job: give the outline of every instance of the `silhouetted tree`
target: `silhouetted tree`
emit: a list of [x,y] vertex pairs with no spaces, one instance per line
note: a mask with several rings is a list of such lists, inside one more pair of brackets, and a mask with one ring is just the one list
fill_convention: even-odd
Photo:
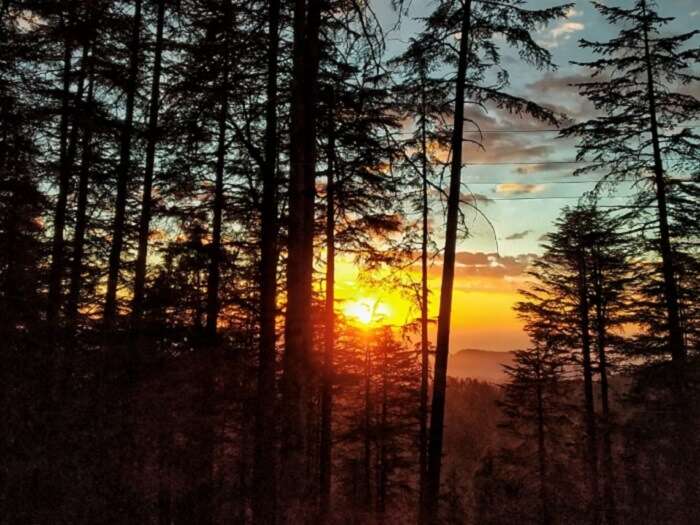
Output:
[[653,201],[646,196],[635,204],[641,211],[652,201],[658,212],[658,252],[661,256],[668,335],[668,350],[674,362],[679,363],[685,359],[686,352],[681,325],[678,287],[671,234],[673,215],[669,208],[669,193],[682,194],[686,185],[681,181],[671,180],[669,169],[678,174],[694,170],[693,164],[697,162],[698,135],[687,124],[696,120],[700,110],[700,102],[690,94],[678,91],[678,87],[698,80],[689,67],[698,57],[699,50],[688,46],[698,31],[668,36],[662,29],[673,19],[661,17],[648,0],[637,0],[631,7],[625,8],[593,2],[597,9],[611,24],[624,26],[615,37],[607,41],[581,40],[580,45],[601,56],[597,60],[580,64],[591,70],[593,77],[590,81],[578,84],[581,94],[593,102],[602,115],[567,128],[562,135],[580,137],[578,159],[592,161],[588,166],[578,169],[578,173],[603,171],[607,180],[615,183],[626,180],[640,182],[654,189]]
[[[453,91],[455,99],[451,139],[451,157],[443,263],[443,276],[441,288],[433,393],[431,409],[429,447],[424,516],[428,521],[437,519],[436,509],[439,499],[445,393],[457,232],[461,186],[462,155],[465,103],[491,104],[500,109],[517,114],[528,114],[545,121],[557,122],[553,113],[531,102],[507,94],[508,76],[501,65],[498,85],[488,87],[484,81],[489,69],[501,63],[501,53],[491,40],[495,33],[503,34],[508,45],[517,48],[522,59],[538,68],[553,68],[549,52],[540,46],[530,37],[530,33],[543,24],[564,16],[566,5],[540,10],[530,10],[522,6],[523,2],[497,2],[475,0],[457,1],[449,0],[440,3],[428,18],[426,31],[418,38],[427,42],[425,47],[429,60],[457,67]],[[459,51],[455,50],[451,41],[459,34]]]

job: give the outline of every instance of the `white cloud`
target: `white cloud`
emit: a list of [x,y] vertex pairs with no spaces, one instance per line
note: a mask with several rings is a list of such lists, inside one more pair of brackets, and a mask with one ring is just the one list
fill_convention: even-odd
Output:
[[572,7],[567,10],[566,15],[566,19],[551,29],[544,32],[543,36],[538,43],[544,47],[550,49],[558,47],[562,40],[569,40],[574,33],[582,31],[585,29],[585,25],[581,22],[571,21],[572,18],[579,17],[583,14],[583,12]]
[[551,36],[556,40],[562,36],[581,31],[586,27],[582,23],[576,22],[564,22],[550,31]]

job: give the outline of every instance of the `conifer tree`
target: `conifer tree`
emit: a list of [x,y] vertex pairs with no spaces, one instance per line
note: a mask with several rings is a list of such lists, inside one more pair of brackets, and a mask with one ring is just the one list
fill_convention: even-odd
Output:
[[[443,263],[443,276],[441,289],[433,392],[431,410],[429,447],[424,516],[428,521],[437,519],[436,509],[439,499],[446,380],[457,233],[461,187],[462,154],[464,123],[464,108],[466,103],[490,104],[498,109],[517,114],[524,114],[550,122],[557,122],[552,112],[529,101],[507,94],[508,76],[501,64],[502,53],[492,40],[494,33],[504,34],[507,45],[517,49],[522,59],[538,68],[553,68],[549,52],[540,46],[531,38],[530,33],[542,25],[565,15],[566,5],[540,10],[524,8],[522,1],[504,2],[475,0],[457,1],[441,1],[428,19],[426,31],[418,38],[424,41],[428,59],[433,62],[457,67],[452,90],[455,98],[451,138],[451,157]],[[497,85],[491,86],[485,81],[491,68],[501,65]],[[456,51],[452,42],[457,34],[460,48]]]
[[[692,47],[691,40],[698,32],[668,35],[664,29],[672,20],[659,14],[649,0],[636,0],[631,7],[626,8],[594,2],[595,7],[612,25],[624,26],[613,39],[606,41],[581,40],[580,45],[595,52],[601,58],[579,64],[591,70],[592,80],[578,84],[581,95],[591,100],[602,115],[567,128],[562,134],[579,138],[578,160],[590,160],[591,164],[577,171],[581,173],[602,171],[609,182],[636,181],[653,192],[659,233],[657,248],[662,264],[668,350],[675,364],[685,361],[686,352],[681,325],[678,282],[672,234],[674,214],[668,203],[672,194],[680,195],[694,190],[681,180],[674,180],[669,173],[684,174],[697,162],[698,136],[688,124],[696,120],[700,111],[700,102],[690,94],[679,91],[679,87],[698,80],[691,67],[698,58],[700,51]],[[641,212],[649,204],[648,199],[643,198],[634,204]]]
[[[562,429],[563,425],[561,396],[563,389],[565,358],[565,353],[555,345],[543,346],[515,352],[514,364],[504,367],[509,380],[505,385],[501,404],[505,420],[501,427],[518,441],[512,447],[521,453],[524,444],[533,443],[535,460],[528,458],[527,464],[531,465],[537,480],[535,492],[539,501],[538,521],[544,525],[556,522],[552,494],[555,489],[550,479],[555,455],[562,452],[558,450],[552,450],[556,445],[556,436]],[[540,328],[530,324],[529,328],[534,335]]]
[[410,184],[418,188],[415,207],[420,215],[420,247],[421,277],[419,297],[420,315],[421,395],[421,408],[419,416],[419,509],[423,509],[427,468],[429,373],[429,354],[430,348],[428,330],[429,289],[428,284],[429,258],[432,245],[430,239],[431,201],[430,197],[436,177],[436,161],[430,152],[437,148],[447,148],[448,140],[440,118],[447,105],[447,85],[431,75],[431,71],[425,57],[425,51],[419,42],[412,42],[405,53],[395,61],[405,76],[397,92],[402,108],[415,123],[415,130],[412,137],[404,143],[405,148],[416,152],[406,154],[407,169],[410,177],[416,181]]

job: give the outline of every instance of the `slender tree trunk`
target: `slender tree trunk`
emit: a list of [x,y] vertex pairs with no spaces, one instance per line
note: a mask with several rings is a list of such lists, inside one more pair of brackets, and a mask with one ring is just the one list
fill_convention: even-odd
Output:
[[[46,493],[42,495],[46,503],[46,508],[60,505],[60,490],[55,485],[57,461],[60,456],[61,441],[63,435],[62,422],[57,414],[58,405],[63,394],[64,358],[61,352],[56,352],[58,338],[63,335],[58,329],[63,290],[63,279],[66,270],[65,255],[65,232],[67,213],[67,206],[74,161],[76,155],[79,124],[78,113],[84,90],[85,62],[89,48],[87,43],[83,48],[80,76],[73,106],[73,123],[70,127],[71,72],[73,48],[67,37],[64,43],[62,90],[62,107],[59,134],[59,188],[54,216],[51,263],[49,273],[49,280],[47,318],[48,329],[45,362],[45,388],[44,393],[47,404],[45,422],[46,471],[42,483],[45,487]],[[65,16],[61,14],[61,27],[65,30]]]
[[[68,167],[68,142],[69,124],[72,47],[67,39],[64,46],[62,81],[62,105],[59,129],[59,171],[58,192],[53,221],[53,231],[50,272],[49,270],[47,320],[49,327],[53,330],[59,313],[61,298],[62,279],[64,268],[65,245],[64,234],[67,204],[70,181],[70,171]],[[60,22],[65,25],[63,16]],[[52,334],[49,340],[54,340]]]
[[579,318],[583,362],[585,417],[586,437],[586,458],[588,470],[589,493],[591,508],[591,522],[595,525],[600,524],[600,501],[598,477],[598,458],[595,413],[593,390],[593,377],[591,357],[589,310],[588,298],[587,269],[585,255],[582,249],[579,254],[578,268]]
[[[92,65],[88,65],[90,51],[90,42],[84,44],[81,59],[81,65],[79,74],[76,94],[74,104],[74,113],[69,136],[66,155],[65,169],[68,176],[68,181],[71,178],[77,153],[79,137],[79,133],[83,118],[81,114],[82,111],[80,107],[85,89],[86,78],[88,75],[88,67],[90,70],[89,76],[92,77]],[[75,263],[76,255],[74,249],[73,258],[71,265],[71,282],[66,303],[66,317],[68,321],[69,330],[72,330],[75,314],[73,307],[73,293],[72,270]],[[88,90],[88,99],[92,101],[92,79],[90,79]],[[78,209],[81,203],[80,186],[83,180],[79,180]],[[76,213],[81,213],[79,208]],[[82,176],[82,165],[81,167],[81,178]],[[84,130],[84,135],[88,132]],[[78,226],[76,223],[76,233]]]
[[226,43],[224,51],[221,90],[221,97],[218,120],[218,129],[213,210],[212,229],[212,240],[209,246],[210,257],[207,286],[207,308],[206,331],[208,340],[212,342],[216,340],[218,320],[220,308],[219,294],[222,253],[222,226],[224,203],[224,180],[226,145],[226,132],[229,109],[230,53],[229,47],[228,30],[232,24],[232,8],[230,0],[225,3],[225,12],[227,32]]
[[[82,285],[83,263],[87,225],[87,209],[90,172],[92,159],[93,115],[84,117],[81,162],[79,175],[76,212],[76,219],[73,240],[73,249],[71,265],[71,274],[66,311],[69,327],[69,334],[73,334],[77,324],[78,310]],[[91,111],[94,98],[94,60],[90,60],[90,65],[86,106],[87,110]]]
[[545,420],[543,396],[543,380],[541,367],[539,368],[536,387],[537,407],[538,456],[539,470],[540,497],[542,525],[548,525],[552,522],[549,501],[548,487],[547,456],[545,437]]
[[364,413],[364,424],[363,428],[364,446],[364,468],[363,472],[364,476],[364,500],[363,498],[364,507],[368,512],[371,508],[371,413],[372,409],[371,388],[371,360],[370,343],[368,338],[366,342],[365,355]]
[[117,191],[115,205],[115,212],[112,230],[112,240],[109,257],[108,277],[103,319],[106,330],[110,330],[116,321],[117,309],[117,292],[122,251],[124,242],[127,199],[131,154],[135,102],[138,77],[141,27],[142,23],[142,0],[135,0],[131,39],[129,46],[130,55],[129,60],[129,69],[126,93],[126,101],[125,116],[121,131],[119,163],[117,169]]
[[[649,102],[650,126],[652,141],[654,164],[654,179],[656,187],[660,238],[660,248],[662,260],[662,270],[664,282],[664,295],[666,303],[669,343],[672,359],[677,365],[685,362],[686,352],[681,328],[678,289],[675,275],[674,258],[671,244],[667,204],[666,182],[661,154],[657,118],[656,98],[653,67],[650,53],[648,29],[645,23],[643,38],[647,77],[647,97]],[[646,16],[646,2],[643,2],[644,13]]]
[[[85,88],[85,83],[87,72],[86,64],[89,56],[90,44],[86,43],[83,47],[75,97],[73,105],[73,116],[68,137],[65,162],[60,168],[65,174],[65,182],[69,187],[73,172],[74,165],[78,147],[80,125],[80,116],[82,100]],[[49,326],[50,331],[48,342],[50,351],[47,356],[50,362],[48,365],[51,370],[47,386],[54,390],[52,394],[58,399],[63,395],[63,390],[67,368],[65,352],[54,352],[56,345],[57,337],[64,337],[66,333],[57,331],[58,312],[60,308],[61,298],[59,294],[57,310],[51,314],[53,316]],[[62,225],[60,226],[61,250],[61,260],[65,254],[65,243],[64,236],[67,201],[61,204],[63,211]],[[62,279],[66,269],[62,267],[59,282],[59,289],[62,289]],[[66,200],[68,195],[65,193]]]
[[162,64],[163,39],[165,15],[165,0],[158,0],[157,7],[156,37],[155,46],[147,135],[146,158],[139,228],[138,243],[134,282],[134,292],[132,302],[131,322],[134,342],[139,338],[141,330],[148,250],[152,202],[152,189],[154,177],[156,147],[158,140],[158,121],[160,105],[160,87]]
[[318,95],[319,41],[322,0],[296,0],[294,11],[294,37],[291,116],[288,247],[287,270],[287,304],[285,324],[285,349],[283,360],[282,390],[284,406],[282,482],[285,500],[286,521],[301,519],[309,493],[309,484],[300,478],[305,469],[307,444],[306,411],[308,406],[311,371],[312,327],[311,315],[316,151],[315,147],[316,131],[316,102]]
[[332,457],[332,396],[334,368],[333,362],[335,339],[335,191],[335,168],[336,164],[335,141],[335,94],[332,86],[329,86],[329,103],[327,167],[327,204],[326,227],[326,250],[327,254],[326,275],[324,354],[321,394],[321,415],[320,460],[319,470],[320,478],[320,515],[323,522],[327,520],[330,509]]
[[383,341],[382,356],[382,400],[380,420],[381,429],[380,427],[379,438],[380,442],[378,454],[379,464],[377,496],[377,505],[378,519],[379,523],[384,523],[386,507],[388,476],[387,451],[388,421],[388,352],[389,341],[386,337]]
[[428,282],[428,249],[429,237],[428,180],[427,139],[426,121],[427,115],[424,70],[421,68],[421,142],[422,164],[421,168],[422,184],[422,230],[421,253],[421,367],[419,441],[419,523],[425,523],[426,519],[424,512],[426,507],[425,502],[427,468],[428,438],[428,399],[429,377],[429,353],[428,320],[429,295]]
[[602,277],[600,269],[597,265],[594,269],[595,289],[596,340],[599,367],[601,394],[602,425],[604,485],[603,490],[604,516],[607,525],[616,525],[616,509],[614,492],[615,488],[610,415],[606,347],[606,317],[602,285]]
[[471,25],[471,0],[466,0],[462,21],[457,76],[455,83],[456,93],[454,120],[451,145],[452,155],[447,211],[447,217],[439,316],[430,424],[428,462],[425,501],[425,516],[433,523],[439,523],[439,502],[442,453],[446,382],[454,275],[462,165],[462,139],[464,123],[464,96]]
[[261,209],[260,312],[260,338],[257,395],[258,399],[255,425],[253,517],[257,525],[274,525],[276,518],[277,502],[275,436],[275,414],[276,392],[275,384],[276,362],[276,329],[278,248],[277,244],[278,226],[277,177],[278,142],[277,123],[279,31],[280,0],[271,0],[269,4],[267,64],[265,154],[265,163],[262,167],[263,192]]
[[[690,421],[685,415],[689,409],[685,391],[685,366],[687,354],[682,328],[678,284],[676,278],[675,258],[672,247],[667,204],[667,192],[665,174],[662,160],[657,117],[656,94],[654,83],[654,71],[649,42],[648,25],[644,23],[643,37],[647,79],[647,96],[649,103],[650,125],[654,163],[654,179],[656,187],[662,266],[669,344],[674,371],[674,379],[673,392],[675,399],[677,417],[674,431],[678,449],[677,453],[680,463],[680,477],[686,502],[680,506],[687,522],[692,523],[696,521],[688,509],[692,509],[697,498],[696,489],[691,464],[687,459],[692,454],[688,438],[694,431],[689,425]],[[647,16],[646,1],[642,1],[643,14]]]
[[217,340],[218,319],[220,311],[220,276],[223,251],[222,242],[223,211],[225,206],[224,193],[224,181],[228,116],[229,111],[230,72],[231,66],[230,32],[234,22],[232,0],[225,0],[223,8],[225,31],[223,48],[219,111],[217,122],[217,142],[211,242],[209,246],[210,255],[207,279],[207,292],[205,332],[206,338],[204,348],[206,359],[202,385],[203,395],[202,412],[207,416],[201,443],[203,460],[201,475],[197,490],[198,520],[204,525],[212,524],[215,520],[214,456],[216,443],[215,435],[217,430],[216,413],[214,408],[216,388],[215,376],[216,364],[215,359],[218,355]]

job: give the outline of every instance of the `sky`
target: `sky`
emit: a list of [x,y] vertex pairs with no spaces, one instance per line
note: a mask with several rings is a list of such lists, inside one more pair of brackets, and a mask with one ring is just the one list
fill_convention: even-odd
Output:
[[[560,140],[550,126],[504,114],[467,107],[466,111],[478,120],[482,129],[488,131],[483,142],[485,152],[465,143],[463,155],[466,164],[461,174],[466,196],[475,195],[480,209],[488,218],[493,227],[479,214],[466,210],[471,235],[459,240],[450,345],[452,352],[467,348],[501,351],[527,347],[527,338],[512,308],[518,300],[518,292],[527,282],[525,271],[529,262],[542,252],[541,241],[565,206],[575,205],[580,196],[595,186],[596,175],[572,178],[576,153],[575,142]],[[570,62],[592,60],[590,53],[577,47],[579,39],[605,40],[615,34],[589,0],[576,2],[566,18],[538,31],[534,39],[551,51],[557,70],[542,72],[521,63],[514,52],[504,52],[511,77],[509,92],[556,108],[576,120],[593,115],[593,109],[569,84],[586,79],[586,70]],[[408,301],[388,288],[366,287],[361,284],[361,270],[347,260],[339,265],[337,295],[357,310],[357,302],[382,302],[383,318],[393,324],[401,324],[415,315]],[[408,17],[394,30],[397,15],[390,8],[388,0],[374,0],[374,7],[387,32],[389,54],[397,54],[421,27],[420,21],[414,19],[428,14],[436,4],[428,0],[413,0]],[[660,14],[677,18],[668,27],[674,34],[700,28],[700,0],[662,0]],[[433,291],[430,314],[436,318],[441,269],[438,261],[431,269],[429,285]],[[621,185],[614,192],[605,194],[604,204],[622,204],[631,189]],[[550,0],[532,0],[531,5],[541,8],[559,4]],[[632,0],[606,0],[609,4],[628,5]],[[436,233],[443,228],[439,217],[434,225]]]

